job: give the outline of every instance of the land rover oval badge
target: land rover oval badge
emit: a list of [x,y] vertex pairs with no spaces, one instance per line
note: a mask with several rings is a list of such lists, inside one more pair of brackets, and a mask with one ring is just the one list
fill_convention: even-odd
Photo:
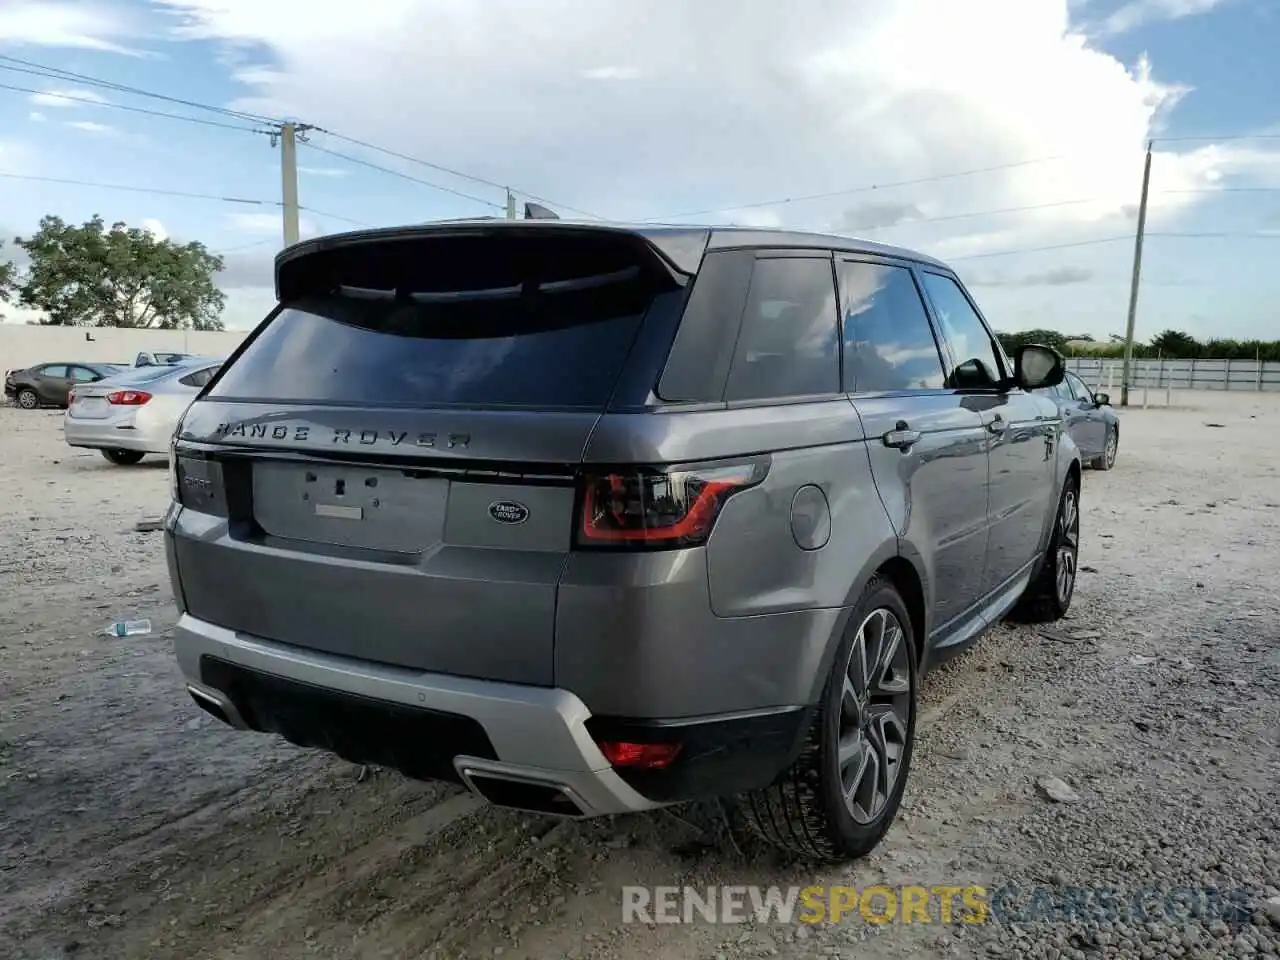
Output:
[[503,500],[490,503],[488,510],[490,515],[495,521],[506,524],[517,524],[522,523],[528,519],[529,511],[525,505],[519,502]]

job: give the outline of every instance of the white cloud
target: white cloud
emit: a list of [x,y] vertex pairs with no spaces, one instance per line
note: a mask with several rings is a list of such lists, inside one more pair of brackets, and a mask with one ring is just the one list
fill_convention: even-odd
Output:
[[157,219],[151,218],[146,218],[141,223],[141,229],[146,232],[151,234],[156,240],[163,241],[169,239],[169,234],[163,223]]
[[144,35],[136,10],[105,0],[6,0],[0,7],[0,40],[18,44],[92,50],[142,57],[155,55],[123,42],[139,39]]
[[590,80],[631,80],[638,79],[642,73],[635,67],[619,66],[608,66],[584,70],[581,74],[583,78]]
[[115,128],[109,125],[93,121],[67,121],[66,126],[88,133],[101,135],[112,134],[116,132]]
[[91,90],[81,89],[59,89],[44,91],[31,95],[28,101],[34,105],[58,108],[73,108],[79,106],[86,101],[90,103],[105,104],[109,102],[106,98]]
[[47,118],[43,113],[36,111],[29,112],[29,120],[33,122],[46,122]]
[[312,176],[330,178],[343,178],[348,176],[348,171],[336,168],[322,168],[303,166],[298,166],[298,173]]
[[[225,41],[243,53],[234,69],[247,94],[236,106],[256,113],[293,116],[499,183],[610,217],[647,219],[777,198],[827,195],[821,199],[725,210],[696,219],[822,229],[858,229],[883,239],[951,257],[1066,244],[1132,233],[1145,145],[1191,90],[1144,61],[1126,65],[1092,43],[1078,21],[1099,7],[1061,0],[812,0],[744,6],[739,0],[622,0],[465,3],[381,0],[352,17],[347,6],[303,0],[156,0],[177,13],[181,36]],[[1152,227],[1195,214],[1224,186],[1278,175],[1280,153],[1238,144],[1161,145],[1152,170]],[[1088,247],[999,262],[1002,276],[1042,276],[1059,267],[1095,267]],[[1202,13],[1208,0],[1145,0],[1143,17]],[[429,173],[468,192],[482,188]],[[1123,244],[1097,253],[1123,259]],[[457,216],[488,212],[457,206]],[[960,170],[987,172],[939,179]]]
[[1098,26],[1099,32],[1105,35],[1114,35],[1129,32],[1150,22],[1180,19],[1207,13],[1223,4],[1227,0],[1130,0],[1105,18]]

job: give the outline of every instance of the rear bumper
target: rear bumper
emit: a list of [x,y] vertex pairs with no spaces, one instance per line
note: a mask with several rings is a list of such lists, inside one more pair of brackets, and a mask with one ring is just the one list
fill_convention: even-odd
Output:
[[147,453],[167,453],[167,440],[160,442],[129,424],[110,421],[80,420],[64,417],[63,428],[65,440],[69,446],[93,449],[121,449]]
[[[770,781],[790,753],[800,713],[781,712],[782,739],[774,738],[783,752],[759,750],[760,718],[727,718],[668,728],[667,736],[683,727],[695,730],[690,763],[641,777],[641,792],[610,766],[589,732],[590,711],[572,692],[438,675],[303,650],[246,636],[183,614],[175,631],[174,646],[190,692],[200,706],[236,728],[278,733],[295,744],[329,750],[353,762],[388,765],[418,779],[459,781],[495,804],[577,817],[639,812],[696,795],[717,794]],[[777,733],[780,722],[762,721]],[[731,778],[712,776],[718,769]]]
[[[569,691],[444,676],[310,651],[246,636],[183,614],[175,630],[175,652],[193,699],[211,714],[240,729],[277,733],[299,746],[323,748],[353,762],[390,766],[414,778],[459,781],[491,802],[541,813],[580,817],[636,812],[699,797],[724,795],[768,783],[795,756],[807,725],[808,711],[800,709],[669,723],[592,718],[582,701]],[[610,737],[643,736],[647,741],[679,739],[688,747],[668,771],[620,771],[610,767],[591,733]]]

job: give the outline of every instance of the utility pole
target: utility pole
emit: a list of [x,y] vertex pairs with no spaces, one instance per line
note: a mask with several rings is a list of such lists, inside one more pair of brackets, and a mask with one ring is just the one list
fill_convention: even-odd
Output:
[[1130,374],[1133,352],[1137,303],[1140,285],[1141,264],[1148,202],[1153,143],[1149,141],[1146,152],[1135,244],[1122,373],[1121,398],[1121,407],[1127,407],[1129,398]]
[[279,144],[281,148],[283,238],[285,248],[298,243],[300,238],[297,166],[297,153],[296,146],[298,141],[307,142],[306,134],[313,126],[291,122],[284,122],[269,132],[272,146]]
[[506,218],[512,220],[517,219],[517,213],[516,198],[510,189],[506,189]]

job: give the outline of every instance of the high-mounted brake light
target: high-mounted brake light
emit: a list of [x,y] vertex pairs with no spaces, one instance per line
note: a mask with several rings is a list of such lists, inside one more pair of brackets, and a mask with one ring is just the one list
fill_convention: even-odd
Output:
[[112,392],[108,394],[107,399],[110,405],[142,405],[148,402],[153,395],[145,391],[125,390]]
[[724,504],[733,495],[763,481],[769,465],[765,458],[747,462],[703,467],[693,466],[667,469],[637,468],[622,471],[587,475],[582,479],[581,512],[576,541],[581,548],[647,549],[690,547],[705,543]]

